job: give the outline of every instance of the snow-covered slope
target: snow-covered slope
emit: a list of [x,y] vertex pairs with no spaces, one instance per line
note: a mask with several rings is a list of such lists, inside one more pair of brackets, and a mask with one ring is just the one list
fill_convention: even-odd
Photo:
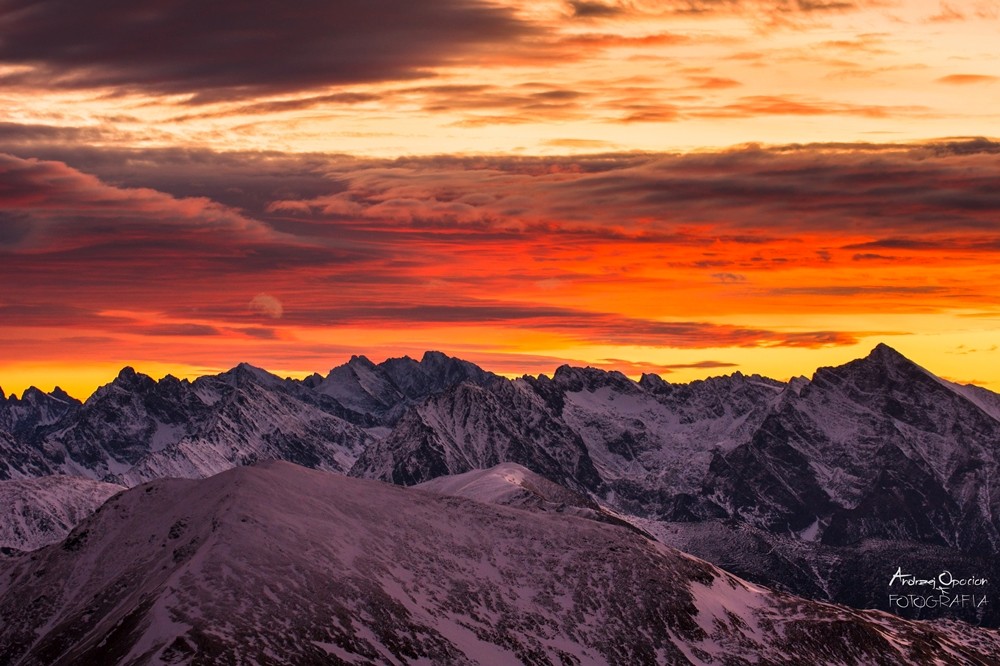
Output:
[[988,664],[1000,651],[997,633],[960,626],[937,626],[774,594],[625,529],[557,514],[526,512],[309,470],[286,463],[270,463],[259,467],[235,469],[205,480],[165,480],[134,488],[108,502],[63,542],[6,563],[0,587],[0,662],[12,665],[46,663],[203,663],[592,664]]
[[57,476],[0,481],[0,506],[3,512],[3,519],[0,523],[0,548],[28,551],[60,541],[80,522],[113,495],[125,489],[121,486],[75,477]]
[[582,494],[573,492],[515,463],[502,463],[492,468],[483,470],[475,470],[461,474],[441,477],[419,484],[415,488],[441,494],[462,497],[485,503],[513,506],[520,508],[573,506],[597,509],[598,505]]
[[553,512],[621,526],[638,531],[642,530],[613,512],[606,510],[585,494],[573,491],[539,475],[516,463],[501,463],[493,468],[440,477],[418,484],[412,488],[438,494],[464,498],[489,504],[514,507],[530,511]]

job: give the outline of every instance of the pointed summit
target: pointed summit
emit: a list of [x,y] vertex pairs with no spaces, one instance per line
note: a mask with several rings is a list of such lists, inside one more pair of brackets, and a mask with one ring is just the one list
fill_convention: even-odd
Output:
[[352,355],[347,365],[352,366],[358,366],[370,369],[375,367],[374,363],[364,355]]
[[82,404],[79,400],[73,397],[60,387],[57,385],[49,395],[54,398],[63,402],[74,404]]
[[48,397],[46,393],[40,389],[32,385],[23,391],[21,398],[22,401],[36,404]]
[[[147,375],[137,372],[132,366],[124,366],[116,377],[109,386],[118,387],[127,390],[132,390],[140,388],[148,388],[152,386],[157,382]],[[102,390],[98,388],[98,393]]]
[[901,362],[912,363],[912,362],[896,350],[885,343],[879,342],[873,349],[866,358],[875,361],[885,364],[896,364]]
[[271,386],[281,382],[280,378],[270,373],[263,369],[245,362],[242,362],[230,370],[219,375],[219,378],[232,384],[237,385],[242,385],[246,383],[255,383],[265,386]]
[[905,376],[919,374],[934,377],[934,375],[885,343],[880,343],[873,348],[867,357],[847,364],[847,366],[858,365],[875,369],[880,372],[895,376]]

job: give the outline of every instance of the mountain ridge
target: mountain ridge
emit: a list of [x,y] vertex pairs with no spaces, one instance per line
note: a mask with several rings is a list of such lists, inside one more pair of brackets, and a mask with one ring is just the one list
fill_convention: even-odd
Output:
[[957,625],[939,626],[772,593],[621,527],[553,513],[539,513],[391,486],[272,461],[259,466],[236,468],[203,480],[158,480],[116,496],[59,543],[9,561],[0,580],[0,659],[8,663],[173,663],[197,658],[222,662],[285,663],[452,663],[456,664],[747,663],[752,657],[771,664],[831,663],[927,663],[984,664],[1000,650],[998,633]]
[[[885,608],[867,546],[875,543],[887,558],[925,567],[951,556],[953,564],[1000,579],[993,557],[1000,554],[1000,397],[985,389],[964,387],[936,377],[884,344],[862,358],[785,382],[739,372],[678,385],[646,373],[637,382],[617,372],[562,366],[552,374],[507,379],[436,352],[375,363],[362,356],[305,380],[283,379],[247,364],[190,382],[169,377],[159,381],[128,371],[79,406],[33,394],[31,410],[10,399],[0,404],[0,431],[0,478],[18,478],[70,473],[131,486],[163,477],[200,478],[267,459],[282,459],[318,469],[408,486],[512,462],[656,533],[716,562],[733,553],[727,542],[744,543],[747,529],[769,550],[785,553],[785,566],[764,558],[741,558],[740,576],[774,587]],[[969,609],[962,617],[975,623],[1000,624],[1000,609]],[[834,554],[866,579],[841,577],[823,563]]]

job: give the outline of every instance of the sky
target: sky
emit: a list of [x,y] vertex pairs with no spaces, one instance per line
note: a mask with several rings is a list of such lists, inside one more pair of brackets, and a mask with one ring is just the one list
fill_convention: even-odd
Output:
[[506,375],[549,373],[563,363],[662,376],[675,383],[738,371],[785,379],[858,358],[883,341],[940,376],[1000,390],[1000,143],[995,136],[1000,118],[1000,0],[559,0],[488,2],[481,0],[300,0],[296,3],[159,0],[0,0],[0,386],[5,393],[59,386],[82,399],[128,364],[153,376],[195,377],[248,361],[285,377],[324,373],[357,353],[378,360],[436,349]]

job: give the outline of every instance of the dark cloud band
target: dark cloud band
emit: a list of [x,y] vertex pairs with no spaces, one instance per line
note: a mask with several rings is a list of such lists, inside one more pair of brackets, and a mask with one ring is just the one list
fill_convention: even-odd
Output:
[[283,4],[261,0],[191,2],[187,0],[158,0],[138,3],[122,0],[0,0],[0,63],[26,65],[31,69],[2,77],[7,85],[83,88],[109,87],[169,94],[193,94],[196,101],[235,99],[363,82],[407,79],[426,74],[426,69],[451,62],[463,54],[523,37],[532,31],[510,11],[479,0],[337,0],[300,0]]

